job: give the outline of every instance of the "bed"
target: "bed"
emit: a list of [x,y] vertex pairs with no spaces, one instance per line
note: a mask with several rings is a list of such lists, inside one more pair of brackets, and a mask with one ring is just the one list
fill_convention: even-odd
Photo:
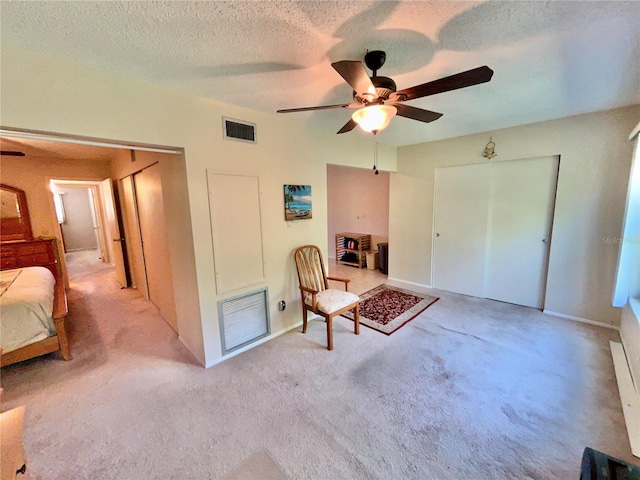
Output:
[[65,287],[58,259],[58,250],[55,238],[33,237],[26,194],[22,189],[12,186],[0,183],[0,288],[0,366],[5,366],[59,350],[65,360],[72,360],[65,320],[68,311]]
[[34,266],[0,271],[1,349],[2,347],[1,367],[59,350],[66,361],[71,359],[68,337],[65,325],[65,318],[68,312],[64,283],[47,268],[43,266]]

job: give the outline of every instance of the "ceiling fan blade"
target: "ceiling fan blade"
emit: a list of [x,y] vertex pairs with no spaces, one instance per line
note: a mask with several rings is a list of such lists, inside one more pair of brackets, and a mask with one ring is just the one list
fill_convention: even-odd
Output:
[[352,119],[351,119],[336,133],[339,134],[346,133],[354,129],[357,125],[357,123]]
[[20,151],[10,151],[2,150],[1,152],[0,150],[0,155],[5,156],[21,156],[19,157],[25,156],[25,153]]
[[444,114],[411,106],[401,103],[392,104],[397,110],[397,115],[419,121],[427,123],[434,121],[440,118]]
[[363,105],[355,104],[334,104],[336,105],[331,105],[308,107],[295,108],[287,109],[283,109],[277,110],[277,113],[288,113],[306,111],[322,110],[326,109],[347,108],[359,108]]
[[366,94],[373,99],[377,97],[376,91],[366,70],[362,62],[358,61],[344,60],[330,64],[338,72],[357,94],[362,95]]
[[488,66],[484,66],[446,77],[402,90],[397,91],[393,96],[395,101],[405,101],[467,87],[488,82],[491,80],[494,72]]

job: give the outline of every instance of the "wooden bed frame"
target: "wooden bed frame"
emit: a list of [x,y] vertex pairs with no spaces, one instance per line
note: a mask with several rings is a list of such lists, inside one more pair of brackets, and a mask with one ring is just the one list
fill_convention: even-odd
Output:
[[[45,339],[6,353],[0,354],[0,367],[2,367],[60,350],[64,360],[72,360],[69,341],[68,332],[66,328],[65,321],[68,311],[67,298],[63,279],[59,271],[57,262],[51,263],[50,261],[38,263],[34,262],[27,265],[20,265],[21,262],[11,268],[19,268],[29,266],[45,266],[54,274],[55,280],[55,286],[53,312],[53,318],[56,330],[56,334]],[[31,242],[12,242],[12,244],[3,244],[3,255],[6,253],[4,248],[10,245],[19,245],[24,246]],[[46,242],[50,242],[51,254],[55,256],[55,239],[50,239]]]

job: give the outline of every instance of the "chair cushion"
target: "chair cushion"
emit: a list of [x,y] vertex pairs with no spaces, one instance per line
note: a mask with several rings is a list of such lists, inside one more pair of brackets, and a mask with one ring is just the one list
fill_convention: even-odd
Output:
[[[330,314],[349,305],[359,301],[359,297],[352,293],[334,289],[328,289],[318,293],[316,296],[317,302],[317,307],[319,311],[326,314]],[[312,295],[307,295],[305,302],[307,305],[312,306]]]

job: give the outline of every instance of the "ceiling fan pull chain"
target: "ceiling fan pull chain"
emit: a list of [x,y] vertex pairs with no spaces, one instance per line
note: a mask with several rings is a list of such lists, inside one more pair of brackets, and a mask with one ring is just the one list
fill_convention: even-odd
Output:
[[377,176],[379,174],[378,167],[377,169],[378,161],[378,148],[377,135],[376,137],[377,131],[373,130],[374,140],[374,163],[373,170]]

